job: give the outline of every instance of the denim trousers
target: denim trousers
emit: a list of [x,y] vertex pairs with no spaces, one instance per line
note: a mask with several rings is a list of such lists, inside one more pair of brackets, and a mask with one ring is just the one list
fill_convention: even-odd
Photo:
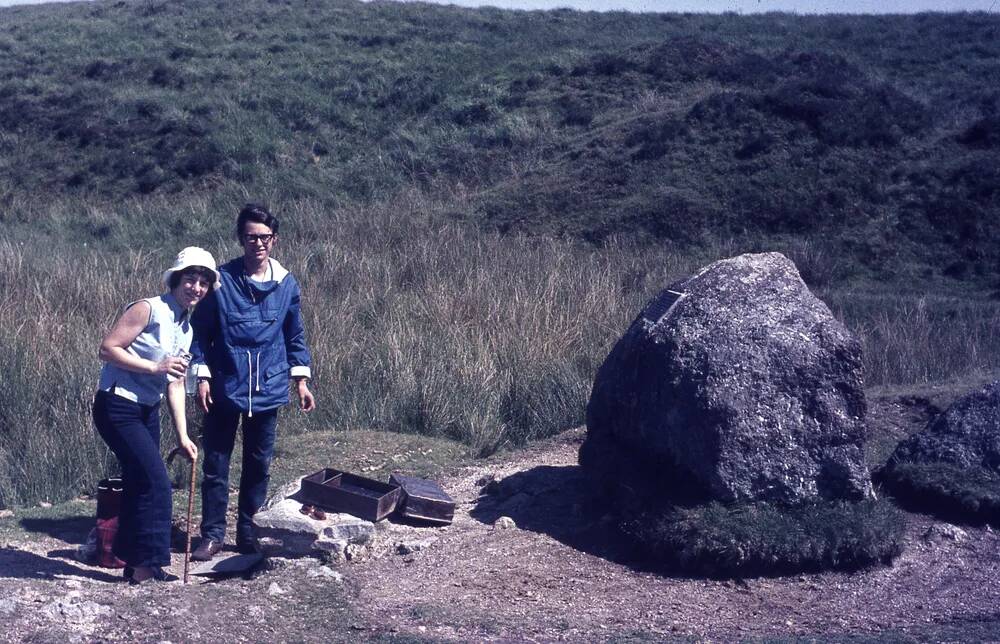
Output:
[[97,391],[93,407],[93,417],[98,433],[118,458],[121,468],[123,487],[118,527],[113,547],[113,554],[130,566],[166,566],[170,564],[170,547],[172,496],[168,474],[160,453],[159,403],[152,405],[142,405],[105,391]]
[[202,511],[201,533],[203,538],[223,542],[226,528],[226,512],[228,503],[230,462],[238,426],[242,434],[242,464],[239,490],[236,535],[237,543],[244,543],[254,538],[253,516],[265,502],[269,480],[269,468],[273,454],[278,410],[256,411],[250,416],[218,398],[205,417],[202,445],[203,454]]

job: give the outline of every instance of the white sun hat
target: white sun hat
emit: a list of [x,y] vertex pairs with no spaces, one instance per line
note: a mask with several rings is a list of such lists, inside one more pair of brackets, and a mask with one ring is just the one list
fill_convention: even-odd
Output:
[[196,266],[205,268],[211,271],[214,277],[213,289],[217,289],[221,286],[219,273],[217,269],[215,260],[211,253],[199,247],[184,247],[178,254],[173,265],[164,272],[162,280],[165,287],[170,289],[170,278],[175,272],[182,271],[187,268]]

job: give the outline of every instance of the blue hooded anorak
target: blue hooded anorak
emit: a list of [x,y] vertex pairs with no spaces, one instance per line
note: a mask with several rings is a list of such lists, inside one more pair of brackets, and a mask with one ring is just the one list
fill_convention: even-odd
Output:
[[211,389],[213,398],[217,403],[220,396],[241,411],[250,415],[255,411],[268,411],[288,403],[289,377],[310,377],[311,357],[306,344],[300,309],[300,288],[295,278],[274,259],[269,257],[269,280],[261,282],[251,279],[244,271],[243,258],[236,258],[219,268],[221,287],[214,290],[196,307],[192,320],[194,335],[192,363],[196,376],[212,378]]

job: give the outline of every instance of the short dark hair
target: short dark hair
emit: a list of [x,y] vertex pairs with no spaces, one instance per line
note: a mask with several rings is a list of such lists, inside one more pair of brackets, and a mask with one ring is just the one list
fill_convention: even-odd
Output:
[[269,212],[266,206],[258,204],[249,203],[244,206],[239,213],[237,220],[236,229],[238,238],[242,238],[245,224],[251,222],[263,224],[271,229],[273,234],[278,234],[279,224],[278,218]]
[[206,267],[198,266],[190,266],[181,270],[173,272],[170,276],[168,282],[168,286],[171,291],[177,287],[184,276],[191,275],[196,275],[202,277],[209,283],[209,292],[214,288],[216,276],[214,272]]

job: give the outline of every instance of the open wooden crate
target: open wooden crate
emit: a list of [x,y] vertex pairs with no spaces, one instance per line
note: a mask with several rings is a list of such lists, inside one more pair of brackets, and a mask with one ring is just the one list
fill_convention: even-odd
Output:
[[304,478],[302,482],[302,497],[304,501],[335,512],[344,512],[374,522],[380,521],[395,510],[400,497],[400,487],[331,468],[325,468]]

